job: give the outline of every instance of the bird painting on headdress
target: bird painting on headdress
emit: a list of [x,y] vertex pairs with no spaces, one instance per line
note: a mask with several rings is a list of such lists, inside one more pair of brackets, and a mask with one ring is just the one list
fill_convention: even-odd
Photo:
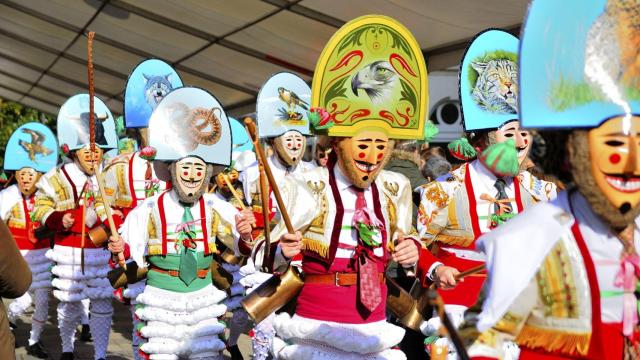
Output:
[[43,144],[46,138],[42,133],[36,130],[26,128],[22,128],[22,132],[30,135],[32,141],[19,140],[19,145],[28,153],[30,161],[35,161],[37,155],[41,155],[46,156],[52,153],[54,151],[46,147]]
[[389,62],[385,61],[374,61],[357,72],[352,78],[351,85],[354,95],[359,96],[359,90],[363,89],[373,103],[379,103],[384,102],[391,93],[398,80],[397,74],[394,70]]
[[279,87],[278,92],[279,98],[287,105],[289,112],[294,112],[296,107],[296,106],[300,106],[303,110],[308,110],[309,104],[303,100],[294,92],[283,87]]

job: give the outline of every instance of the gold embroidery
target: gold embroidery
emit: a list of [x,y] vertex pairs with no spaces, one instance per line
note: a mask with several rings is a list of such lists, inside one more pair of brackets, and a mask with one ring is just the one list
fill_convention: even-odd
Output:
[[497,331],[513,335],[517,335],[518,325],[523,321],[522,317],[517,315],[510,312],[507,312],[498,322],[494,327]]
[[399,196],[398,195],[399,188],[399,184],[395,182],[389,182],[385,181],[384,184],[384,188],[388,191],[395,197]]
[[314,195],[318,196],[324,192],[326,185],[323,181],[314,181],[308,180],[307,183],[308,188],[312,191]]
[[539,292],[541,296],[541,300],[544,306],[545,316],[559,318],[578,318],[577,294],[576,289],[572,282],[567,280],[574,278],[572,272],[569,258],[563,245],[560,241],[548,254],[542,266],[536,276]]
[[328,246],[321,241],[315,240],[305,237],[303,239],[302,249],[305,250],[311,251],[316,253],[322,257],[326,258],[328,255]]
[[439,208],[444,208],[447,204],[449,200],[449,195],[444,191],[439,183],[435,182],[431,184],[433,185],[427,187],[424,192],[426,199],[437,206]]
[[389,221],[390,233],[390,234],[394,234],[397,228],[397,209],[394,203],[390,197],[385,194],[385,196],[387,200],[387,212]]

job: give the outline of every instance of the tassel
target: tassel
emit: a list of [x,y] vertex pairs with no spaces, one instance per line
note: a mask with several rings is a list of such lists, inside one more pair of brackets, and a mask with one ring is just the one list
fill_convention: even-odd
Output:
[[461,138],[453,141],[448,144],[448,149],[451,155],[458,160],[467,161],[471,160],[477,156],[477,152],[473,147],[468,141],[466,137],[461,137]]
[[428,120],[425,125],[424,132],[424,141],[427,142],[431,142],[435,136],[439,135],[439,130],[435,124],[432,121]]
[[480,156],[480,161],[493,173],[498,176],[516,176],[519,171],[519,166],[517,150],[515,146],[515,141],[511,139],[503,142],[493,144],[484,150]]

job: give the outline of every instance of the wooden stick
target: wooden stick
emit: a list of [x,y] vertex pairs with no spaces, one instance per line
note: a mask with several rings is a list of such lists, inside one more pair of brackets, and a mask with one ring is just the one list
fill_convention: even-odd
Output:
[[88,50],[88,63],[87,67],[88,71],[89,101],[89,118],[90,144],[90,148],[92,160],[96,160],[93,158],[95,149],[95,127],[94,104],[94,78],[93,55],[93,41],[95,32],[89,32],[87,36],[88,36],[87,50]]
[[469,360],[469,356],[459,335],[455,326],[449,317],[446,313],[444,307],[444,303],[438,292],[436,290],[430,289],[428,292],[429,299],[432,306],[436,307],[436,311],[441,320],[442,325],[446,328],[447,334],[451,341],[454,345],[457,351],[458,358],[461,360]]
[[[485,264],[482,264],[462,272],[455,276],[456,281],[458,281],[462,279],[467,276],[473,275],[485,270],[486,266]],[[436,283],[434,282],[428,287],[431,289],[435,289],[436,287]]]
[[244,122],[252,139],[259,161],[263,164],[265,173],[273,193],[282,218],[286,226],[287,230],[290,234],[294,234],[295,232],[288,214],[287,212],[276,182],[271,171],[269,164],[268,164],[266,155],[259,141],[256,126],[251,118],[247,117]]
[[233,196],[239,203],[242,210],[245,210],[246,208],[242,199],[231,183],[228,177],[225,173],[221,173],[223,179],[226,185],[227,185]]
[[[117,229],[115,225],[111,211],[111,206],[108,199],[106,195],[104,181],[103,173],[96,169],[96,178],[97,178],[100,195],[102,199],[105,212],[109,226],[112,237],[118,235]],[[127,268],[125,259],[124,255],[121,251],[117,256],[119,266],[126,270]]]
[[456,280],[459,280],[467,276],[473,275],[485,270],[486,266],[487,265],[484,264],[471,268],[456,275]]
[[82,220],[81,225],[82,223],[81,236],[81,271],[84,276],[85,270],[84,248],[85,247],[86,223],[86,201],[82,201]]
[[267,183],[263,164],[259,161],[259,177],[260,193],[262,205],[262,212],[264,228],[264,238],[265,236],[264,245],[263,260],[262,267],[266,272],[270,272],[270,252],[271,248],[270,231],[270,216],[269,195]]

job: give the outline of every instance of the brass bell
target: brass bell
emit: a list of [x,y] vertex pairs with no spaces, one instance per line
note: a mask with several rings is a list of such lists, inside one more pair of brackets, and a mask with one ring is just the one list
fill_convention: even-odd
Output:
[[255,322],[258,323],[265,319],[267,316],[283,307],[292,299],[298,295],[304,285],[304,281],[302,279],[298,269],[290,265],[285,272],[279,275],[275,275],[270,278],[243,299],[241,303],[244,309]]

